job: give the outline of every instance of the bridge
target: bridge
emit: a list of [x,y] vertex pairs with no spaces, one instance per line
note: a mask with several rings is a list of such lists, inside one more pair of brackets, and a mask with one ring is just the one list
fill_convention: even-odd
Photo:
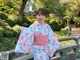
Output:
[[[64,38],[58,39],[60,42],[67,41],[71,40],[75,42],[72,43],[64,46],[62,46],[57,50],[53,56],[54,57],[50,57],[50,60],[80,60],[80,44],[79,40],[80,42],[80,37],[77,37],[73,38]],[[33,60],[33,54],[29,54],[28,52],[28,54],[24,54],[20,53],[21,54],[17,54],[14,52],[14,48],[13,50],[5,51],[6,52],[2,51],[0,54],[0,58],[3,60],[2,57],[6,59],[4,60]],[[4,56],[6,55],[7,58],[6,58],[2,56],[3,54],[4,53],[5,53]]]

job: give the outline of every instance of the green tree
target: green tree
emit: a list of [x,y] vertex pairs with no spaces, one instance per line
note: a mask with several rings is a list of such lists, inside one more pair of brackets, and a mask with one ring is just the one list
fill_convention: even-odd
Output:
[[17,0],[5,0],[7,1],[0,0],[0,12],[3,12],[7,14],[18,14],[19,9],[21,2],[20,0],[15,1]]
[[2,12],[8,15],[15,14],[13,15],[19,16],[19,20],[22,21],[23,20],[24,10],[26,4],[28,0],[5,0],[7,1],[0,0],[0,12]]
[[65,11],[65,17],[63,18],[66,18],[69,22],[72,18],[74,20],[76,24],[80,24],[80,0],[73,0],[71,3],[67,3],[67,7]]
[[23,20],[24,10],[26,4],[28,0],[22,0],[22,3],[20,7],[19,14],[19,20],[22,21]]
[[65,6],[63,9],[63,5],[58,1],[60,0],[34,0],[34,5],[35,9],[37,9],[41,7],[45,8],[48,12],[48,13],[52,13],[53,15],[53,13],[58,16],[64,16]]

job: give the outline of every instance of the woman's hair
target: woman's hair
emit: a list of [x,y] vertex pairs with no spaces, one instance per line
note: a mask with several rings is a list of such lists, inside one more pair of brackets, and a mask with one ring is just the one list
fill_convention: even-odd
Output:
[[39,14],[46,16],[46,12],[44,8],[40,8],[36,11],[36,15]]

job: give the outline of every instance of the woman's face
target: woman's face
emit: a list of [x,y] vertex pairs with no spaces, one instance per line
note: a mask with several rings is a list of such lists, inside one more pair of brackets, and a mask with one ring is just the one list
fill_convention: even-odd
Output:
[[45,15],[39,14],[36,15],[36,16],[38,20],[44,20],[45,19]]

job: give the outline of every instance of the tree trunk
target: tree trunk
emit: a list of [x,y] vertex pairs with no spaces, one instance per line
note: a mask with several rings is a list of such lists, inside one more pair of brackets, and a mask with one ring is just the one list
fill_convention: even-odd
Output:
[[19,20],[22,21],[23,20],[24,10],[26,4],[28,0],[22,0],[22,3],[20,7],[19,14]]

